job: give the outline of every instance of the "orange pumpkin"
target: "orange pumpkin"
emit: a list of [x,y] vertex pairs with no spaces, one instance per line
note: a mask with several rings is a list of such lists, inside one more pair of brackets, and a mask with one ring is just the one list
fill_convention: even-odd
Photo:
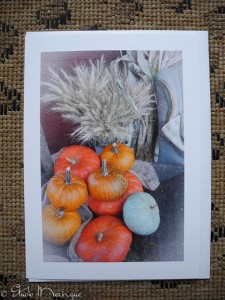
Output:
[[80,258],[81,258],[86,262],[122,262],[125,258],[129,249],[130,245],[132,241],[132,235],[131,231],[127,228],[121,220],[116,217],[112,216],[102,216],[94,219],[89,223],[86,226],[81,233],[76,245],[76,252]]
[[78,208],[83,205],[86,201],[88,196],[87,186],[84,180],[81,179],[74,175],[70,174],[70,170],[69,166],[66,170],[66,174],[59,174],[52,177],[48,183],[46,191],[49,200],[55,208],[60,208],[66,211],[72,211]]
[[59,155],[55,163],[54,170],[54,174],[65,173],[66,168],[69,167],[71,168],[71,174],[73,174],[86,181],[90,173],[92,173],[92,172],[100,167],[100,161],[98,155],[91,149],[85,146],[77,145],[73,145],[64,149]]
[[95,171],[90,175],[89,175],[87,183],[88,183],[88,189],[91,196],[96,199],[100,201],[114,201],[118,199],[122,196],[126,189],[128,184],[124,173],[121,171],[113,167],[109,167],[107,168],[106,164],[106,160],[102,160],[102,167]]
[[124,172],[128,172],[132,167],[134,163],[135,159],[134,151],[128,146],[124,144],[118,144],[114,143],[106,146],[102,151],[101,156],[100,154],[100,159],[106,159],[109,166],[113,166],[120,170]]
[[128,182],[128,186],[125,192],[119,200],[107,202],[103,202],[98,200],[95,200],[93,197],[89,196],[88,201],[88,205],[94,213],[98,214],[99,215],[116,215],[120,213],[122,211],[123,205],[128,196],[136,192],[143,192],[143,189],[141,181],[133,174],[129,172],[125,174],[126,177]]
[[43,208],[42,213],[42,223],[43,235],[43,239],[53,244],[58,245],[62,245],[70,241],[70,240],[77,231],[81,224],[81,218],[77,211],[70,212],[66,212],[61,209],[56,209],[50,204]]

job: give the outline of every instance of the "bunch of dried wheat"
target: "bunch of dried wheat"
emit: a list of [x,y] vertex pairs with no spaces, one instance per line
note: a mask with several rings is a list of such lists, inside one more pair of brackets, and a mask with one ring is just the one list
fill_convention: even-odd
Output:
[[51,104],[51,109],[61,114],[63,118],[71,121],[77,125],[71,134],[83,143],[89,142],[97,144],[106,144],[114,141],[121,142],[125,142],[131,138],[133,130],[133,125],[135,120],[144,120],[145,116],[149,115],[152,108],[153,95],[150,84],[146,84],[142,81],[138,81],[133,86],[125,77],[119,79],[123,86],[122,89],[115,75],[112,71],[110,66],[107,66],[103,58],[102,58],[95,64],[90,60],[90,66],[76,66],[69,75],[61,69],[58,74],[52,71],[50,81],[44,84],[48,87],[48,91],[42,98],[42,105]]

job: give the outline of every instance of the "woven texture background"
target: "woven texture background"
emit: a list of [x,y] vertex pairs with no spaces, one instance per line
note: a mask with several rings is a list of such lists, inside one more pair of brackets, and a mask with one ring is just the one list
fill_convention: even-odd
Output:
[[[0,241],[0,277],[1,291],[8,290],[8,296],[4,299],[11,299],[10,290],[14,284],[20,284],[22,289],[29,287],[34,294],[30,299],[38,298],[36,291],[38,284],[29,284],[25,279],[24,203],[23,192],[23,78],[24,56],[24,36],[26,31],[53,30],[66,30],[159,29],[166,29],[209,30],[212,126],[212,221],[211,244],[211,280],[206,280],[117,282],[75,283],[57,283],[41,284],[41,286],[51,288],[56,292],[60,291],[81,293],[83,299],[213,299],[225,299],[225,191],[224,187],[225,177],[225,154],[224,150],[225,130],[225,1],[219,0],[93,0],[48,0],[6,1],[0,0],[0,180],[1,184],[0,199],[1,234]],[[41,299],[53,299],[48,293]]]

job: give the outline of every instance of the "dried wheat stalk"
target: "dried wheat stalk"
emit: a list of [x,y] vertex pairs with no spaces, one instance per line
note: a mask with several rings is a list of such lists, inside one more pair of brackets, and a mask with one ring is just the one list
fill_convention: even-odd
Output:
[[76,125],[80,125],[72,131],[71,135],[77,138],[83,143],[90,142],[96,144],[106,144],[114,141],[121,142],[128,141],[132,136],[134,128],[133,125],[136,120],[143,120],[143,117],[148,116],[151,110],[151,104],[154,100],[152,97],[151,85],[146,85],[142,80],[133,85],[125,78],[122,79],[123,87],[121,88],[110,67],[106,65],[103,57],[94,64],[90,61],[90,67],[82,66],[76,66],[69,75],[61,69],[58,74],[52,71],[50,81],[43,84],[48,87],[48,93],[42,97],[42,105],[51,104],[51,109],[61,114],[63,118],[71,121]]

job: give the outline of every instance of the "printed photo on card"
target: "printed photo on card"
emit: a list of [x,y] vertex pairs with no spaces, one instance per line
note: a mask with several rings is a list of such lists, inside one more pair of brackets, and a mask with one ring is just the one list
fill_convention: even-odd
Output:
[[[111,280],[209,278],[210,198],[210,117],[209,94],[208,46],[207,32],[147,31],[75,32],[26,33],[25,73],[25,103],[24,138],[25,184],[26,252],[27,276],[31,281],[54,280]],[[35,218],[30,214],[35,211]]]

